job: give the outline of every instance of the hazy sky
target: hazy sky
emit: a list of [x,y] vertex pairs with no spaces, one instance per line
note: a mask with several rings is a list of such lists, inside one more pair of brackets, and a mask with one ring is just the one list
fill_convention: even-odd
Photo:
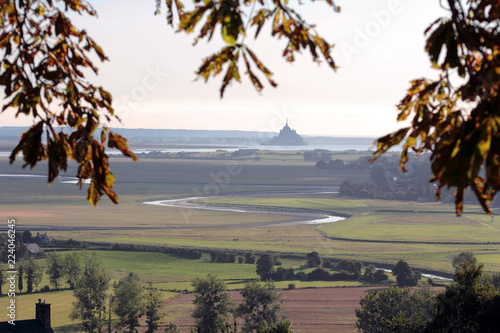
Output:
[[[343,8],[340,14],[334,13],[322,0],[300,6],[303,17],[311,23],[316,23],[318,31],[330,42],[334,43],[333,55],[339,67],[336,73],[324,64],[319,66],[311,61],[310,55],[304,52],[293,65],[286,62],[280,57],[286,41],[269,38],[271,24],[265,25],[258,41],[248,37],[247,41],[266,66],[272,70],[279,85],[276,89],[267,85],[260,95],[242,74],[242,84],[234,83],[227,89],[224,99],[219,99],[219,88],[222,77],[211,79],[207,85],[201,81],[194,82],[194,73],[203,58],[216,51],[221,46],[220,35],[216,33],[211,43],[200,42],[196,47],[192,46],[193,36],[177,33],[166,24],[165,15],[153,16],[155,1],[100,0],[91,2],[99,13],[99,18],[74,17],[74,23],[85,28],[109,56],[110,61],[100,65],[99,76],[88,76],[92,82],[102,85],[113,94],[116,109],[123,120],[123,126],[133,128],[217,129],[279,131],[287,117],[291,126],[301,134],[339,136],[379,136],[401,127],[396,122],[397,111],[395,106],[403,96],[410,80],[422,76],[436,76],[424,51],[424,29],[435,19],[446,14],[439,6],[439,0],[378,0],[336,1]],[[16,126],[31,124],[30,120],[20,117],[16,120],[9,114],[0,116],[0,125]]]

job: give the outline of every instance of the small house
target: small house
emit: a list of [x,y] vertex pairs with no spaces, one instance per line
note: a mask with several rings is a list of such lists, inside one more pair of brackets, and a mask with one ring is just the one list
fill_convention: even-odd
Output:
[[43,258],[45,257],[45,253],[41,247],[36,243],[28,243],[30,244],[25,244],[27,248],[28,252],[30,256],[34,256],[36,258]]
[[37,233],[37,235],[34,239],[35,243],[36,243],[40,246],[52,246],[56,245],[55,240],[52,236],[48,236],[45,232],[44,234]]

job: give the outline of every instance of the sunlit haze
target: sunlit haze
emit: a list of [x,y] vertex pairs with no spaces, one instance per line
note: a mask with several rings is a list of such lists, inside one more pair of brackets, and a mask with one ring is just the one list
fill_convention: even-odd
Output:
[[[275,89],[267,85],[261,94],[257,93],[240,70],[243,83],[229,86],[223,99],[218,96],[222,75],[208,82],[196,81],[194,72],[204,58],[217,50],[221,46],[220,35],[215,35],[212,42],[192,46],[193,36],[177,33],[165,21],[165,11],[154,17],[155,1],[103,0],[91,2],[99,14],[98,18],[73,17],[75,24],[86,29],[103,48],[111,61],[99,65],[100,71],[98,76],[89,75],[89,81],[102,85],[114,95],[114,106],[124,123],[113,126],[132,128],[197,129],[224,130],[278,131],[288,118],[291,127],[301,134],[336,136],[381,136],[400,127],[396,122],[397,111],[395,106],[404,95],[411,79],[434,75],[424,49],[424,30],[435,19],[446,14],[437,0],[409,1],[386,0],[336,1],[343,8],[340,14],[334,13],[322,0],[299,7],[305,19],[317,25],[317,30],[330,42],[334,42],[333,56],[339,68],[335,73],[324,63],[320,66],[312,62],[308,53],[297,56],[297,63],[289,64],[280,57],[286,41],[270,39],[271,24],[265,25],[258,41],[254,41],[252,29],[246,40],[267,67],[271,69],[279,86]],[[31,119],[13,118],[13,112],[9,111],[0,116],[0,124],[4,126],[19,126],[31,124]]]

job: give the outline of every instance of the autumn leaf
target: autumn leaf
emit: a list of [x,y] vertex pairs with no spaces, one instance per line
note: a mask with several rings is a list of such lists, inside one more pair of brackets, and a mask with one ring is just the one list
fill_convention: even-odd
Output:
[[[22,153],[25,163],[23,167],[29,166],[33,169],[40,161],[48,159],[48,183],[53,182],[61,171],[67,171],[68,160],[74,159],[79,165],[76,176],[81,188],[86,179],[91,179],[88,198],[95,205],[100,199],[101,195],[106,194],[113,202],[117,202],[117,196],[112,190],[114,178],[109,169],[108,158],[104,151],[104,145],[93,139],[93,135],[100,123],[103,116],[108,122],[113,118],[118,119],[114,114],[111,94],[101,87],[92,86],[83,74],[89,69],[97,73],[97,68],[90,59],[95,56],[104,62],[107,58],[102,49],[86,32],[75,27],[70,20],[70,12],[95,16],[97,12],[85,1],[79,0],[65,1],[65,6],[59,6],[51,1],[24,0],[15,2],[7,2],[0,6],[0,17],[3,23],[0,27],[0,46],[3,56],[0,60],[0,84],[3,88],[6,101],[1,109],[14,108],[16,115],[23,114],[32,118],[34,124],[30,129],[23,133],[19,142],[10,155],[10,163],[14,162],[18,154]],[[132,159],[137,159],[129,150],[124,138],[113,135],[110,139],[111,143]],[[54,112],[53,101],[59,102],[60,110]],[[107,140],[105,132],[100,140]],[[56,126],[63,126],[63,130]]]

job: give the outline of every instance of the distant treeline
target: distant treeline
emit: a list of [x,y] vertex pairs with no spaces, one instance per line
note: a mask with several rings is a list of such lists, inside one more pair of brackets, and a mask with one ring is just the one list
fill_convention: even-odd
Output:
[[[406,166],[407,172],[401,171],[400,167],[399,156],[385,157],[381,157],[373,163],[369,165],[368,169],[370,173],[371,182],[362,184],[347,181],[342,184],[339,190],[339,195],[345,197],[364,198],[390,200],[425,201],[434,201],[437,189],[437,185],[430,181],[432,177],[430,161],[428,153],[420,156],[411,156],[409,161]],[[454,191],[442,187],[440,200],[444,202],[454,202]],[[477,204],[477,200],[471,190],[465,191],[464,202],[470,204]],[[500,207],[500,200],[497,196],[491,205],[493,207]]]
[[176,255],[193,259],[198,259],[202,257],[202,252],[196,249],[177,247],[169,247],[157,245],[124,244],[114,244],[92,243],[81,241],[76,241],[72,239],[62,241],[57,241],[57,246],[59,247],[75,249],[109,250],[114,251],[141,252],[152,252]]
[[[268,274],[261,274],[261,278],[265,279],[269,278],[274,281],[352,281],[363,281],[371,283],[381,283],[389,278],[383,270],[378,270],[372,265],[367,266],[363,275],[362,273],[363,265],[361,262],[343,259],[335,263],[330,260],[322,260],[317,252],[314,251],[306,255],[306,263],[301,267],[301,272],[291,268],[278,267],[277,269],[271,268]],[[315,268],[307,274],[303,270],[308,268]],[[263,257],[262,255],[257,262],[257,266],[259,266],[259,262]],[[337,271],[331,272],[332,269]]]
[[194,249],[186,248],[179,248],[158,246],[148,245],[121,244],[114,244],[111,248],[111,250],[116,251],[123,251],[146,252],[154,252],[181,256],[193,259],[200,259],[202,256],[202,252]]
[[[262,157],[269,154],[276,155],[280,155],[286,157],[293,155],[288,152],[284,153],[279,151],[272,151],[272,152],[256,149],[239,149],[235,151],[228,151],[222,148],[215,151],[216,152],[202,153],[194,151],[184,152],[186,151],[174,152],[166,152],[155,150],[148,152],[140,152],[135,154],[140,158],[163,159],[182,159],[205,160],[251,160],[260,161]],[[294,155],[302,155],[302,151],[297,151]],[[119,155],[110,155],[113,156],[121,156]]]
[[[366,199],[400,200],[415,201],[430,201],[434,200],[437,188],[437,185],[431,182],[432,177],[429,154],[423,154],[419,156],[411,155],[409,161],[406,166],[406,173],[400,169],[399,155],[380,157],[372,163],[369,163],[371,156],[364,156],[352,161],[345,161],[338,159],[332,160],[330,152],[317,150],[309,153],[308,158],[317,160],[316,168],[320,169],[341,170],[365,170],[369,172],[370,182],[364,183],[358,183],[347,181],[343,182],[339,190],[339,196]],[[441,200],[447,202],[453,202],[454,198],[453,191],[448,191],[442,188]],[[465,203],[476,203],[473,193],[466,193],[465,198]],[[496,200],[493,206],[499,206],[500,200]]]

